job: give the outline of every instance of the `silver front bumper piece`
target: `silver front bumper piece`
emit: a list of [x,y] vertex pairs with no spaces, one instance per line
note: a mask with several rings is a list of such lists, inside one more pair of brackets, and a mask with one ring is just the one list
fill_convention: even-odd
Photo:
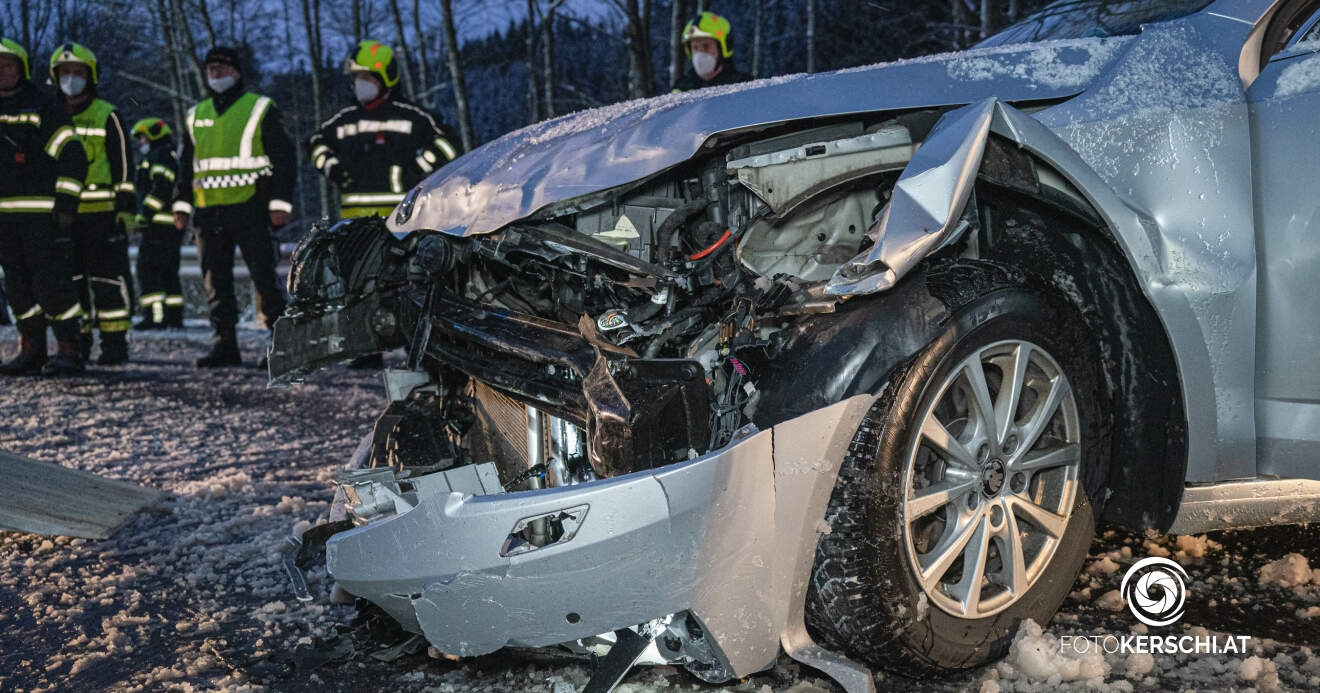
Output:
[[[334,536],[327,544],[328,570],[343,589],[372,601],[444,653],[468,656],[492,652],[506,645],[536,647],[573,641],[686,611],[696,617],[715,644],[715,653],[740,677],[772,665],[783,639],[790,654],[803,637],[802,604],[826,505],[849,442],[873,398],[860,395],[759,432],[752,430],[722,449],[693,460],[643,472],[571,486],[516,493],[470,494],[437,491],[417,494],[416,505]],[[532,518],[562,512],[572,515],[572,538],[521,553],[508,551],[509,534]]]

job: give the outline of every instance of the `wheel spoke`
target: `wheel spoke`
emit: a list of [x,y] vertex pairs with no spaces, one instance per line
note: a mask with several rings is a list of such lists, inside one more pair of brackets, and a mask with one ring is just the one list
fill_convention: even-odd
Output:
[[963,570],[957,597],[966,616],[974,616],[978,612],[982,589],[983,578],[990,540],[989,513],[982,513],[975,523],[975,527],[971,538],[963,552]]
[[907,502],[908,521],[910,522],[931,513],[948,504],[962,498],[969,492],[975,490],[977,481],[945,481],[930,487],[914,491],[914,497]]
[[946,461],[969,470],[978,470],[975,457],[950,433],[932,412],[928,415],[923,423],[921,433],[941,454]]
[[1053,417],[1068,390],[1067,381],[1061,377],[1056,377],[1050,381],[1050,390],[1043,399],[1043,403],[1036,407],[1024,429],[1019,450],[1029,450],[1033,447]]
[[989,391],[982,363],[979,354],[972,357],[968,362],[964,371],[964,375],[969,384],[982,426],[983,435],[987,437],[995,437],[997,429],[995,409]]
[[945,535],[929,553],[919,557],[921,568],[919,579],[925,589],[932,590],[936,588],[940,579],[962,552],[975,533],[981,522],[983,511],[979,508],[966,524],[956,528],[951,532],[946,532]]
[[1010,471],[1017,472],[1032,472],[1057,467],[1075,465],[1080,459],[1080,446],[1074,442],[1046,451],[1034,451],[1016,456],[1009,464]]
[[1027,588],[1026,566],[1023,548],[1023,542],[1018,524],[1009,502],[1002,501],[1002,508],[1005,514],[1004,527],[995,534],[1000,540],[1000,553],[1004,566],[1001,576],[1003,584],[1016,598]]
[[1054,538],[1061,539],[1068,521],[1066,517],[1048,510],[1021,496],[1016,496],[1012,504],[1015,511],[1020,511],[1027,521],[1034,527]]
[[1018,342],[1014,347],[1008,364],[1004,369],[1003,379],[994,407],[996,423],[995,433],[997,442],[1002,446],[1006,439],[1018,407],[1030,357],[1030,346]]

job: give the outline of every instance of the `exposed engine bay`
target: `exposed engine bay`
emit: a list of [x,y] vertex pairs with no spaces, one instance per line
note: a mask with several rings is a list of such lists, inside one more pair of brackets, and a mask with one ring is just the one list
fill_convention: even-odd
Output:
[[[380,527],[384,518],[407,519],[429,503],[450,522],[462,513],[445,498],[495,501],[509,494],[561,488],[563,502],[517,505],[491,541],[500,544],[489,571],[561,555],[545,548],[567,546],[586,553],[629,533],[576,541],[589,513],[600,528],[613,510],[595,489],[602,484],[664,486],[655,504],[669,512],[664,527],[695,529],[644,540],[655,556],[696,555],[713,550],[688,546],[721,506],[715,498],[684,515],[670,486],[682,478],[706,480],[691,488],[725,489],[723,501],[754,504],[792,464],[811,463],[829,445],[836,465],[857,422],[891,365],[920,348],[945,308],[918,281],[897,285],[882,303],[829,293],[828,288],[877,242],[879,226],[900,176],[941,116],[940,111],[914,111],[884,120],[835,122],[798,131],[745,134],[657,177],[548,208],[490,234],[461,237],[435,232],[394,236],[379,217],[316,226],[297,250],[289,285],[294,300],[276,326],[269,364],[273,383],[288,383],[331,363],[404,346],[409,364],[384,374],[390,404],[377,422],[357,469],[344,469],[339,480],[346,527]],[[445,608],[467,588],[510,610],[489,619],[501,625],[532,612],[499,601],[500,586],[463,582],[462,574],[484,574],[474,558],[455,577],[400,583],[395,574],[443,573],[453,569],[427,564],[380,573],[372,545],[344,533],[327,557],[337,580],[449,654],[481,654],[509,644],[607,649],[627,667],[642,661],[681,664],[709,681],[723,681],[761,666],[764,651],[737,652],[702,635],[722,636],[721,608],[695,603],[693,594],[722,594],[727,588],[697,589],[705,581],[744,579],[696,561],[674,563],[656,604],[592,618],[571,608],[579,578],[564,578],[560,621],[500,626],[483,641],[469,628],[440,628]],[[1076,192],[1005,140],[991,137],[985,147],[980,180],[1081,213]],[[941,253],[974,257],[983,238],[979,206],[968,203],[957,228],[961,238]],[[823,486],[806,484],[776,501],[797,511],[823,505],[834,477],[828,469]],[[791,444],[772,444],[774,430],[793,425],[820,435],[811,451],[780,462]],[[656,578],[655,557],[622,563],[613,585]],[[621,504],[619,524],[642,534],[651,522]],[[761,482],[718,480],[756,467]],[[415,193],[394,211],[400,219],[409,216]],[[765,626],[772,644],[781,628]]]

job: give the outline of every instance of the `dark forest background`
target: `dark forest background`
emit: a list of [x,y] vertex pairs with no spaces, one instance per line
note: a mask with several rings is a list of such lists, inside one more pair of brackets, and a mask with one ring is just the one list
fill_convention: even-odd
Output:
[[[965,48],[1046,4],[1027,0],[511,0],[0,0],[0,34],[19,41],[31,52],[34,81],[47,83],[49,54],[63,41],[76,41],[94,50],[100,61],[100,95],[118,106],[129,123],[144,117],[162,117],[177,125],[186,109],[206,96],[200,59],[208,47],[218,44],[238,46],[250,65],[248,88],[273,97],[283,112],[288,133],[301,144],[321,121],[350,102],[349,83],[342,68],[350,46],[367,37],[395,46],[405,63],[400,87],[405,97],[430,109],[461,134],[467,150],[528,124],[583,109],[661,93],[689,66],[677,37],[684,24],[704,8],[726,15],[733,24],[734,61],[739,69],[756,77],[826,71]],[[308,220],[335,212],[336,200],[304,157],[299,170],[295,216]]]

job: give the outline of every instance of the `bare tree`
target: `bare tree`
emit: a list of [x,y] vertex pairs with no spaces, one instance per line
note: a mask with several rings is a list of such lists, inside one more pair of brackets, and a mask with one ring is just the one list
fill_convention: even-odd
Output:
[[669,69],[669,84],[672,89],[686,71],[685,53],[683,49],[682,34],[686,20],[686,0],[671,0],[670,60]]
[[629,53],[629,97],[634,98],[642,98],[650,95],[654,81],[650,49],[650,0],[610,0],[615,8],[623,14]]
[[[320,0],[300,0],[307,43],[307,51],[310,65],[314,122],[319,126],[324,120],[322,85],[323,49],[320,21]],[[318,176],[320,209],[327,214],[331,211],[328,188],[323,177]]]
[[983,40],[993,34],[997,27],[997,21],[998,3],[994,0],[980,0],[980,14],[979,38]]
[[422,95],[429,92],[429,74],[428,69],[429,61],[426,37],[422,30],[420,5],[419,0],[413,0],[412,10],[413,28],[418,48],[418,80],[416,85],[417,91],[413,98],[422,99]]
[[[806,53],[806,72],[813,73],[816,71],[815,45],[814,41],[816,13],[815,8],[816,0],[806,0],[806,27],[805,31]],[[952,0],[958,2],[961,0]]]
[[409,99],[414,99],[417,93],[416,86],[413,81],[409,64],[412,51],[408,47],[398,0],[389,0],[396,36],[395,59],[399,63],[405,93]]
[[446,46],[448,67],[452,83],[461,136],[465,151],[474,148],[475,142],[470,109],[453,16],[452,0],[440,0],[443,29]]
[[752,50],[752,75],[753,79],[762,77],[763,63],[764,37],[764,20],[765,0],[754,0],[755,4]]
[[546,118],[552,118],[556,116],[555,100],[556,92],[554,45],[554,27],[556,12],[564,0],[552,0],[544,11],[541,24],[542,68],[542,83],[544,90],[544,107]]
[[538,83],[539,73],[536,67],[537,58],[536,43],[537,33],[535,29],[536,25],[536,0],[526,0],[527,17],[525,41],[525,55],[528,74],[527,106],[528,110],[528,122],[532,123],[540,121],[540,109],[539,98],[540,88]]

